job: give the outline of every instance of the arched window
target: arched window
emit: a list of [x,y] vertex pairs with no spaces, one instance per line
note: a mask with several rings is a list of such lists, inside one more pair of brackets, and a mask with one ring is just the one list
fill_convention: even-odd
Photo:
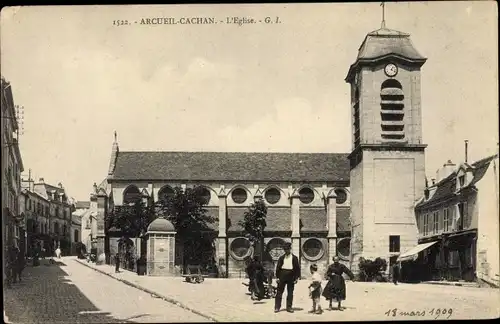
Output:
[[139,190],[136,186],[132,185],[128,187],[127,187],[124,192],[123,195],[123,204],[132,204],[136,202],[140,199],[141,199],[141,194]]
[[54,233],[58,235],[59,233],[59,225],[56,221],[54,224]]
[[235,203],[240,204],[244,203],[247,199],[248,196],[246,190],[242,188],[236,188],[232,191],[231,195],[232,199]]
[[311,203],[314,199],[314,192],[311,188],[307,187],[303,187],[299,192],[299,199],[303,204],[307,204]]
[[354,123],[353,127],[354,135],[354,147],[358,147],[360,143],[360,121],[359,100],[359,90],[356,86],[355,90],[354,103],[353,110],[354,108],[354,117],[353,115]]
[[272,187],[266,190],[264,196],[265,196],[265,200],[270,204],[275,204],[279,201],[281,197],[281,193],[280,192],[277,188]]
[[404,126],[404,94],[402,86],[396,79],[388,79],[382,83],[380,95],[381,97],[381,127],[382,133],[381,135],[382,139],[390,141],[397,141],[405,139]]
[[167,201],[173,197],[175,193],[173,189],[172,188],[168,186],[165,186],[161,188],[158,193],[158,200],[161,201]]
[[208,205],[211,199],[211,192],[205,187],[201,186],[196,188],[198,194],[202,200],[203,204]]

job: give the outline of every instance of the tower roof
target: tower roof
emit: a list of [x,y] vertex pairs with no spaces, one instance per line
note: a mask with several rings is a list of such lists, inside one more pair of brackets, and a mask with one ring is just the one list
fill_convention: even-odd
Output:
[[391,54],[401,56],[401,57],[413,60],[420,60],[425,59],[416,49],[413,45],[410,39],[410,34],[386,28],[381,28],[367,34],[359,49],[358,55],[357,59],[375,59]]
[[367,34],[359,49],[356,61],[352,64],[346,77],[346,81],[350,80],[353,71],[357,69],[359,65],[373,63],[390,57],[397,58],[404,61],[421,65],[425,64],[426,58],[420,54],[414,46],[410,38],[410,34],[395,30],[390,29],[383,27]]

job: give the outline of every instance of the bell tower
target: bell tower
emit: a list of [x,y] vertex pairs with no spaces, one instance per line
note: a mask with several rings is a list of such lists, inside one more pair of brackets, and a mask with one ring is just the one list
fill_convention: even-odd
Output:
[[358,56],[350,68],[345,80],[351,87],[352,135],[352,151],[350,155],[351,221],[351,269],[357,273],[359,257],[373,259],[379,257],[383,258],[389,263],[394,261],[399,253],[416,246],[418,233],[414,212],[414,205],[423,192],[425,185],[425,145],[422,141],[422,127],[420,77],[421,69],[426,60],[413,46],[409,34],[385,28],[385,19],[381,28],[367,34],[359,49]]

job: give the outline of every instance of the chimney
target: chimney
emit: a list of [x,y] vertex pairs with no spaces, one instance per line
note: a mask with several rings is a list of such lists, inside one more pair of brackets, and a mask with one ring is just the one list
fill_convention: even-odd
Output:
[[97,193],[97,186],[95,182],[94,183],[93,185],[94,193]]
[[469,162],[468,161],[468,140],[464,140],[465,146],[465,163]]
[[443,167],[439,169],[437,173],[437,177],[436,181],[438,182],[447,177],[455,171],[456,164],[455,164],[450,160],[448,160],[444,165],[443,163]]
[[43,183],[42,184],[44,183],[44,178],[39,178],[39,183]]
[[59,188],[63,188],[61,181],[60,183],[59,181],[58,186]]

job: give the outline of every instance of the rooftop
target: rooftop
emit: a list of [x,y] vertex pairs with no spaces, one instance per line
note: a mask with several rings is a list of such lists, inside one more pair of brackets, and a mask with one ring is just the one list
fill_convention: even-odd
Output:
[[349,162],[347,158],[348,153],[279,153],[205,152],[148,152],[131,151],[127,152],[118,152],[113,174],[109,176],[109,181],[118,180],[158,180],[227,181],[295,181],[299,182],[332,181],[349,181]]
[[367,34],[358,50],[358,54],[355,62],[350,67],[345,81],[350,82],[355,72],[361,64],[367,64],[379,61],[391,57],[421,65],[425,63],[426,58],[420,54],[414,46],[410,38],[410,34],[395,30],[390,29],[383,27]]
[[381,28],[367,34],[359,49],[357,60],[364,59],[373,59],[382,57],[391,54],[398,55],[407,59],[420,60],[425,59],[416,49],[413,45],[410,38],[410,34],[385,28]]
[[[441,180],[437,183],[428,188],[435,188],[434,194],[427,200],[422,200],[415,206],[418,208],[422,208],[444,199],[451,196],[455,195],[456,181],[457,173],[460,168],[459,167],[445,178]],[[483,178],[485,174],[488,169],[490,164],[493,160],[498,158],[498,154],[481,159],[471,164],[463,164],[471,167],[473,175],[473,179],[468,185],[468,187],[474,186],[478,182]]]

